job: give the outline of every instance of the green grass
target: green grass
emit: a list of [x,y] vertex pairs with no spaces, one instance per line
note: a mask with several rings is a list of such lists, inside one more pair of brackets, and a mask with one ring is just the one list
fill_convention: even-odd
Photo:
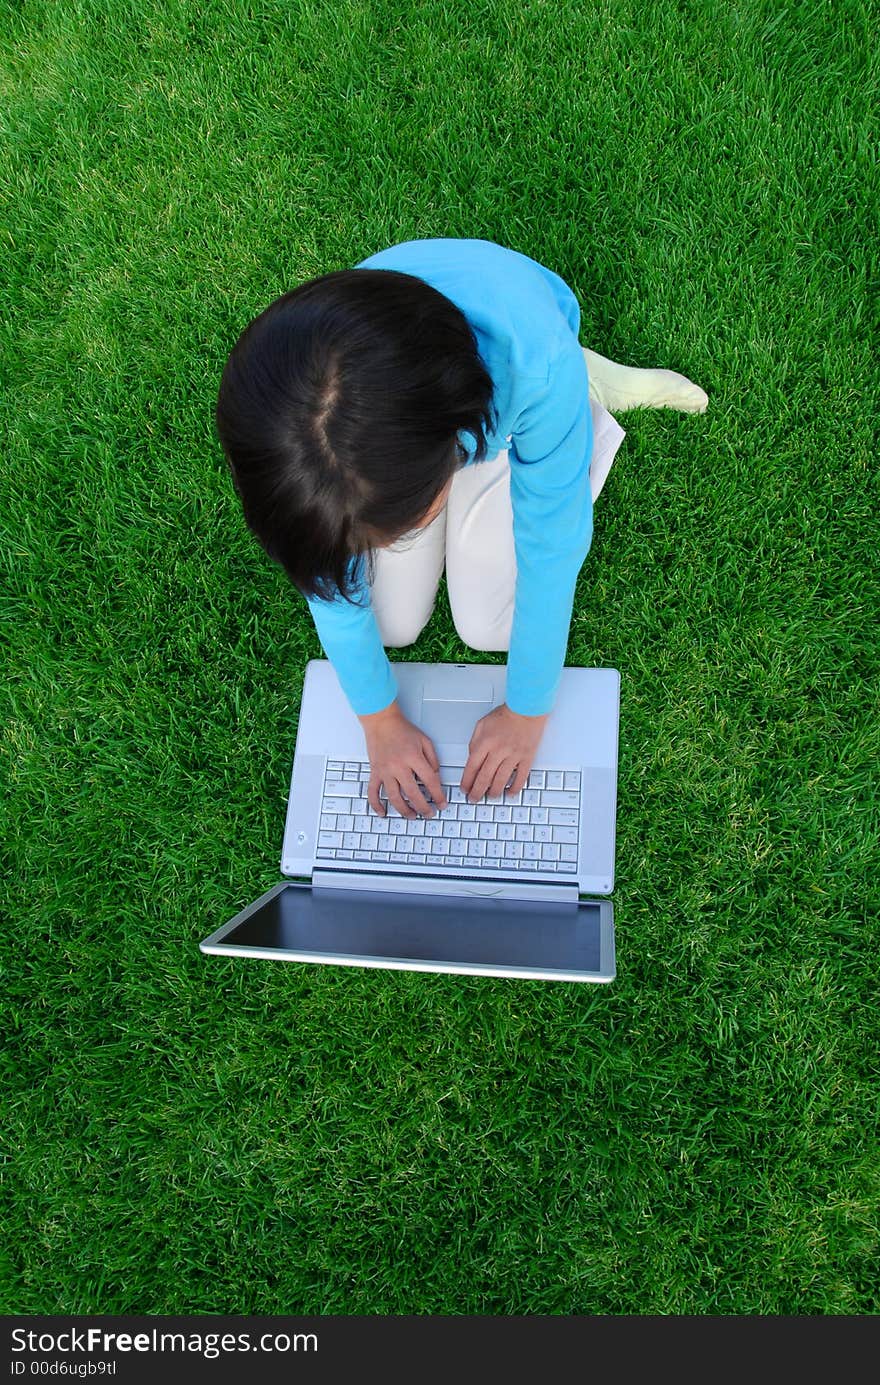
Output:
[[[4,1262],[0,1309],[8,1313],[875,1314],[880,1308],[880,1158],[878,1154],[878,674],[876,276],[878,178],[869,132],[878,97],[877,6],[865,3],[426,0],[200,0],[28,0],[3,6],[0,74],[2,543],[3,957]],[[487,237],[530,255],[564,276],[583,306],[582,341],[616,360],[678,368],[710,392],[707,415],[626,414],[627,439],[596,508],[595,540],[579,579],[568,662],[621,669],[622,703],[616,889],[618,977],[610,988],[205,959],[197,942],[275,880],[305,661],[322,653],[303,602],[247,533],[213,433],[212,410],[224,358],[246,323],[284,290],[398,241],[427,236]],[[458,643],[444,596],[411,658],[486,660]]]

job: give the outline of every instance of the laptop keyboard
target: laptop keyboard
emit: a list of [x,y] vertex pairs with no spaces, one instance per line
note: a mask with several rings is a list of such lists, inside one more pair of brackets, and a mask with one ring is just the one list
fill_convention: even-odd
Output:
[[316,858],[320,860],[357,861],[382,864],[431,866],[474,870],[535,873],[556,878],[576,875],[580,816],[580,771],[567,770],[532,770],[525,788],[516,794],[505,793],[499,798],[469,804],[460,787],[462,768],[440,767],[439,775],[449,806],[429,819],[404,819],[381,792],[381,800],[387,804],[387,817],[379,817],[370,807],[366,797],[370,773],[370,763],[330,761],[326,766]]

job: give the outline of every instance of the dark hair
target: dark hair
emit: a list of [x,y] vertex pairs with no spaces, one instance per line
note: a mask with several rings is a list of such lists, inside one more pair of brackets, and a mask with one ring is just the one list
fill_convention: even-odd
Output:
[[249,529],[305,596],[354,598],[353,560],[365,555],[372,566],[372,548],[408,533],[425,515],[467,455],[457,435],[466,430],[476,439],[476,461],[486,458],[486,430],[492,428],[492,383],[465,315],[442,294],[417,277],[391,270],[349,269],[314,278],[276,300],[247,327],[232,350],[223,372],[216,409],[216,426]]

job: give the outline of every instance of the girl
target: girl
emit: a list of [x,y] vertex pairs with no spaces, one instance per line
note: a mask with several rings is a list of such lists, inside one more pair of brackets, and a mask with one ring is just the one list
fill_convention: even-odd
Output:
[[[607,412],[646,405],[701,413],[709,402],[703,390],[674,371],[630,369],[579,346],[579,304],[561,277],[520,253],[483,240],[432,239],[404,243],[372,256],[353,269],[325,274],[278,298],[244,330],[224,369],[216,411],[217,429],[250,530],[307,599],[324,649],[364,730],[370,765],[369,804],[384,815],[380,789],[402,817],[430,816],[446,806],[434,744],[402,713],[385,648],[414,643],[431,614],[444,562],[454,625],[463,641],[478,651],[508,651],[506,701],[476,723],[460,787],[471,802],[524,788],[564,665],[576,579],[592,539],[592,507],[624,433]],[[594,454],[594,434],[608,439]]]

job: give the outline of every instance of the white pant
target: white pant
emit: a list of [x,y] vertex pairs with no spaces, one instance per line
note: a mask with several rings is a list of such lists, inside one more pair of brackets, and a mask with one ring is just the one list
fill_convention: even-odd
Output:
[[[450,606],[456,630],[463,642],[477,651],[504,651],[509,648],[516,578],[508,451],[504,451],[491,461],[469,465],[455,472],[446,505],[425,529],[375,553],[375,576],[371,592],[372,605],[384,646],[399,648],[414,643],[431,616],[445,562]],[[590,393],[594,443],[590,474],[593,501],[597,498],[625,432]]]

